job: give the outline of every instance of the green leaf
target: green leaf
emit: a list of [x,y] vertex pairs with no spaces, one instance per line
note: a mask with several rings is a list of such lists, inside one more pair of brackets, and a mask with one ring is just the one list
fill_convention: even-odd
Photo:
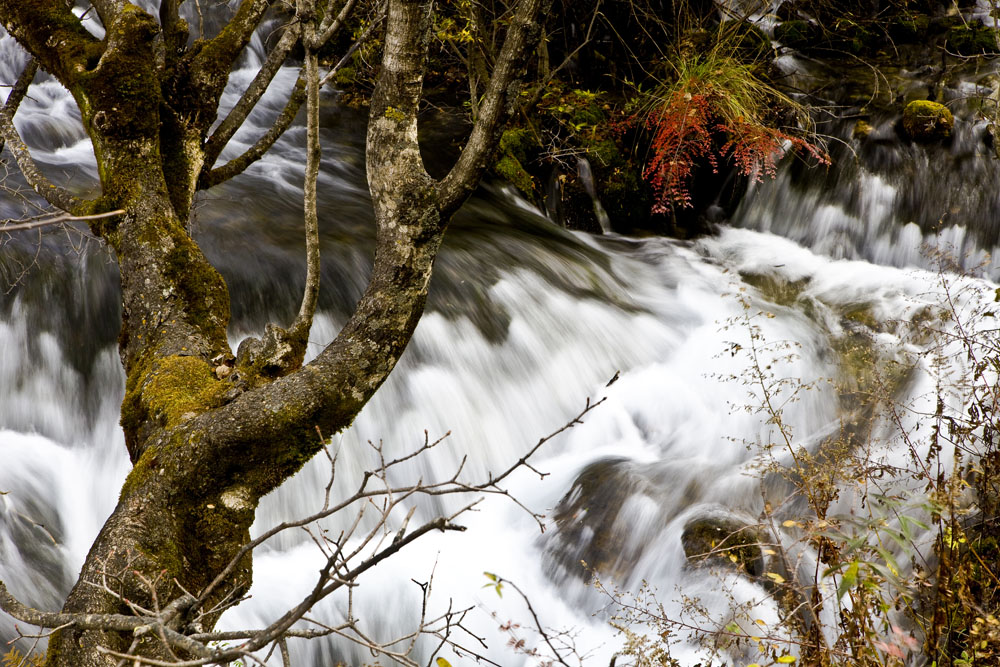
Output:
[[859,566],[859,562],[855,560],[848,567],[842,575],[840,583],[838,587],[837,594],[838,600],[844,596],[847,592],[857,584]]

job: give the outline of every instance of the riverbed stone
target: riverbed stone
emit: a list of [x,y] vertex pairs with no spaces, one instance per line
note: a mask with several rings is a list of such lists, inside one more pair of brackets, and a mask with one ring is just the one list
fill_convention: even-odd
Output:
[[943,104],[927,100],[916,100],[909,103],[904,109],[902,122],[904,131],[908,137],[916,141],[927,142],[942,140],[950,137],[954,124],[954,118],[950,110]]
[[752,576],[761,576],[765,569],[765,560],[762,545],[763,541],[758,527],[753,522],[722,511],[714,511],[697,516],[687,522],[683,530],[681,539],[684,552],[689,562],[696,565],[701,564],[722,565],[743,571]]

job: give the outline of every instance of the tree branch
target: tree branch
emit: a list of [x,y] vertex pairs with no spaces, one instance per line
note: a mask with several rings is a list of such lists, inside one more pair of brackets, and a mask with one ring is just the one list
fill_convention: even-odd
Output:
[[28,230],[40,227],[73,221],[87,221],[106,218],[124,214],[124,210],[120,209],[118,210],[97,214],[77,216],[66,214],[61,214],[53,216],[48,216],[27,222],[15,223],[11,221],[5,221],[0,224],[0,232],[6,232]]
[[335,18],[331,10],[324,18],[318,29],[317,33],[310,41],[310,46],[315,49],[319,49],[323,45],[333,38],[343,25],[352,11],[358,0],[347,0]]
[[[14,157],[20,170],[28,183],[36,193],[52,205],[62,210],[75,215],[88,215],[93,209],[94,201],[76,197],[66,190],[53,184],[41,173],[13,124],[13,113],[17,109],[6,104],[0,112],[0,136]],[[24,73],[32,69],[33,60]],[[24,74],[18,84],[24,80]]]
[[[320,284],[320,257],[317,204],[317,184],[321,159],[321,149],[319,137],[319,124],[320,88],[318,54],[315,49],[316,39],[316,27],[308,22],[303,24],[303,41],[307,44],[305,56],[305,72],[307,83],[307,141],[305,174],[303,189],[303,213],[306,243],[306,276],[303,296],[298,315],[289,329],[290,344],[300,347],[303,355],[316,309]],[[301,8],[312,4],[310,0],[299,0]]]
[[[125,4],[125,0],[92,0],[92,4],[97,11],[102,23],[106,27],[110,26],[124,8]],[[172,1],[176,3],[176,0],[166,0],[168,3]]]
[[268,8],[273,4],[274,0],[242,0],[235,14],[216,37],[209,40],[200,51],[195,54],[192,64],[193,69],[202,69],[209,67],[217,71],[222,71],[228,74],[239,54],[249,41]]
[[280,40],[237,103],[216,129],[204,146],[206,170],[210,169],[218,158],[225,146],[243,124],[250,113],[256,105],[293,48],[300,35],[300,28],[298,24],[291,24],[285,30]]
[[[0,112],[7,113],[11,119],[15,115],[29,88],[37,72],[38,68],[37,60],[31,58],[28,62],[12,88],[3,107]],[[2,151],[6,141],[0,135],[0,151]]]
[[296,83],[282,112],[265,134],[252,146],[239,156],[220,167],[202,172],[198,185],[198,189],[206,189],[226,181],[238,175],[263,156],[283,134],[293,122],[302,104],[306,98],[306,86],[304,78],[300,77]]
[[480,179],[488,166],[499,140],[503,125],[512,112],[519,90],[515,80],[522,70],[527,56],[540,34],[537,17],[547,12],[552,0],[520,0],[509,28],[479,111],[479,116],[457,162],[437,187],[442,211],[447,212],[454,211],[464,202]]
[[[252,146],[239,156],[217,168],[211,169],[207,168],[217,159],[218,154],[206,161],[206,169],[202,173],[198,186],[199,189],[207,189],[226,181],[240,174],[264,155],[292,124],[307,96],[307,88],[304,76],[300,76],[295,85],[283,110],[265,134]],[[380,25],[385,15],[383,11],[368,25],[363,33],[351,46],[341,59],[320,81],[320,88],[329,83],[340,69],[344,67],[355,52],[372,37],[376,28]],[[210,149],[221,151],[225,145],[220,141]],[[214,134],[210,142],[215,142]]]
[[[159,617],[146,617],[115,614],[56,613],[40,611],[26,606],[10,594],[4,583],[0,580],[0,608],[11,616],[26,623],[44,628],[59,628],[70,626],[80,629],[128,632],[143,634],[152,630],[163,633],[172,645],[204,658],[211,658],[215,652],[198,642],[166,626],[173,617],[165,613]],[[180,607],[195,602],[192,596],[183,596],[173,602],[174,616]]]
[[102,43],[89,33],[63,0],[38,0],[29,3],[22,0],[0,0],[0,20],[6,29],[21,45],[26,51],[37,59],[42,68],[52,74],[65,86],[72,91],[74,82],[87,70],[89,60],[96,60],[104,49]]

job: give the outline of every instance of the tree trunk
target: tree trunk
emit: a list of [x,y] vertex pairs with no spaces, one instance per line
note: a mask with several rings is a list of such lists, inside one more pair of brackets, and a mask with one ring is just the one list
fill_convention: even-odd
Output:
[[[207,138],[229,70],[269,5],[267,0],[243,0],[221,35],[183,51],[187,29],[176,16],[177,3],[165,3],[158,19],[124,0],[94,2],[108,33],[103,41],[90,36],[62,0],[0,0],[0,20],[25,48],[72,92],[94,147],[101,181],[101,197],[81,202],[34,175],[27,151],[17,160],[38,193],[77,214],[124,210],[118,219],[92,223],[92,230],[114,248],[120,268],[123,309],[119,351],[127,379],[121,421],[133,467],[122,489],[119,502],[92,547],[63,611],[82,614],[126,614],[165,606],[186,590],[200,597],[195,608],[180,610],[170,623],[173,629],[212,628],[224,603],[237,601],[251,583],[251,561],[248,555],[219,583],[215,581],[247,542],[259,499],[296,472],[322,447],[316,429],[330,435],[346,428],[396,365],[423,311],[434,260],[450,217],[475,186],[488,163],[517,89],[513,83],[538,32],[535,21],[546,0],[524,0],[518,5],[473,133],[454,171],[437,183],[424,170],[417,140],[417,118],[432,4],[424,0],[389,0],[382,70],[372,100],[368,134],[367,169],[377,224],[376,258],[370,282],[354,313],[336,339],[307,366],[287,362],[302,356],[281,347],[295,344],[274,327],[263,340],[234,355],[226,339],[230,300],[225,283],[184,229],[194,195],[206,167]],[[46,664],[50,667],[111,667],[125,652],[175,660],[156,637],[67,627],[51,636]],[[4,132],[17,140],[11,123]],[[212,144],[210,162],[220,149]]]

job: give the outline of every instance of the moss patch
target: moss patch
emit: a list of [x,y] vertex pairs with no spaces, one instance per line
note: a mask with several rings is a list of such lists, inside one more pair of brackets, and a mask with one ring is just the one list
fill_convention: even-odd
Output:
[[130,453],[135,461],[139,445],[155,427],[170,428],[188,416],[192,416],[218,405],[227,385],[216,378],[210,364],[195,356],[170,356],[155,359],[134,369],[126,383],[126,391],[121,410],[121,421]]
[[976,21],[970,24],[954,26],[947,32],[947,46],[949,50],[968,56],[1000,53],[1000,46],[998,46],[998,32],[993,28],[986,26],[980,21]]
[[950,110],[942,104],[927,100],[916,100],[909,103],[904,109],[902,123],[907,136],[914,140],[923,142],[938,140],[950,137],[954,123],[954,119]]
[[198,247],[180,228],[171,229],[174,245],[166,259],[165,277],[174,285],[194,323],[218,349],[227,349],[226,329],[230,307],[228,291],[221,276],[205,258]]
[[505,131],[501,137],[499,147],[500,157],[494,166],[495,173],[505,179],[526,195],[533,196],[536,187],[534,179],[524,166],[538,150],[537,142],[529,131],[524,128],[512,128]]
[[804,278],[794,282],[772,274],[758,274],[747,272],[741,272],[741,277],[745,282],[758,290],[764,298],[773,303],[783,306],[790,306],[797,302],[803,290],[808,286],[810,279]]

